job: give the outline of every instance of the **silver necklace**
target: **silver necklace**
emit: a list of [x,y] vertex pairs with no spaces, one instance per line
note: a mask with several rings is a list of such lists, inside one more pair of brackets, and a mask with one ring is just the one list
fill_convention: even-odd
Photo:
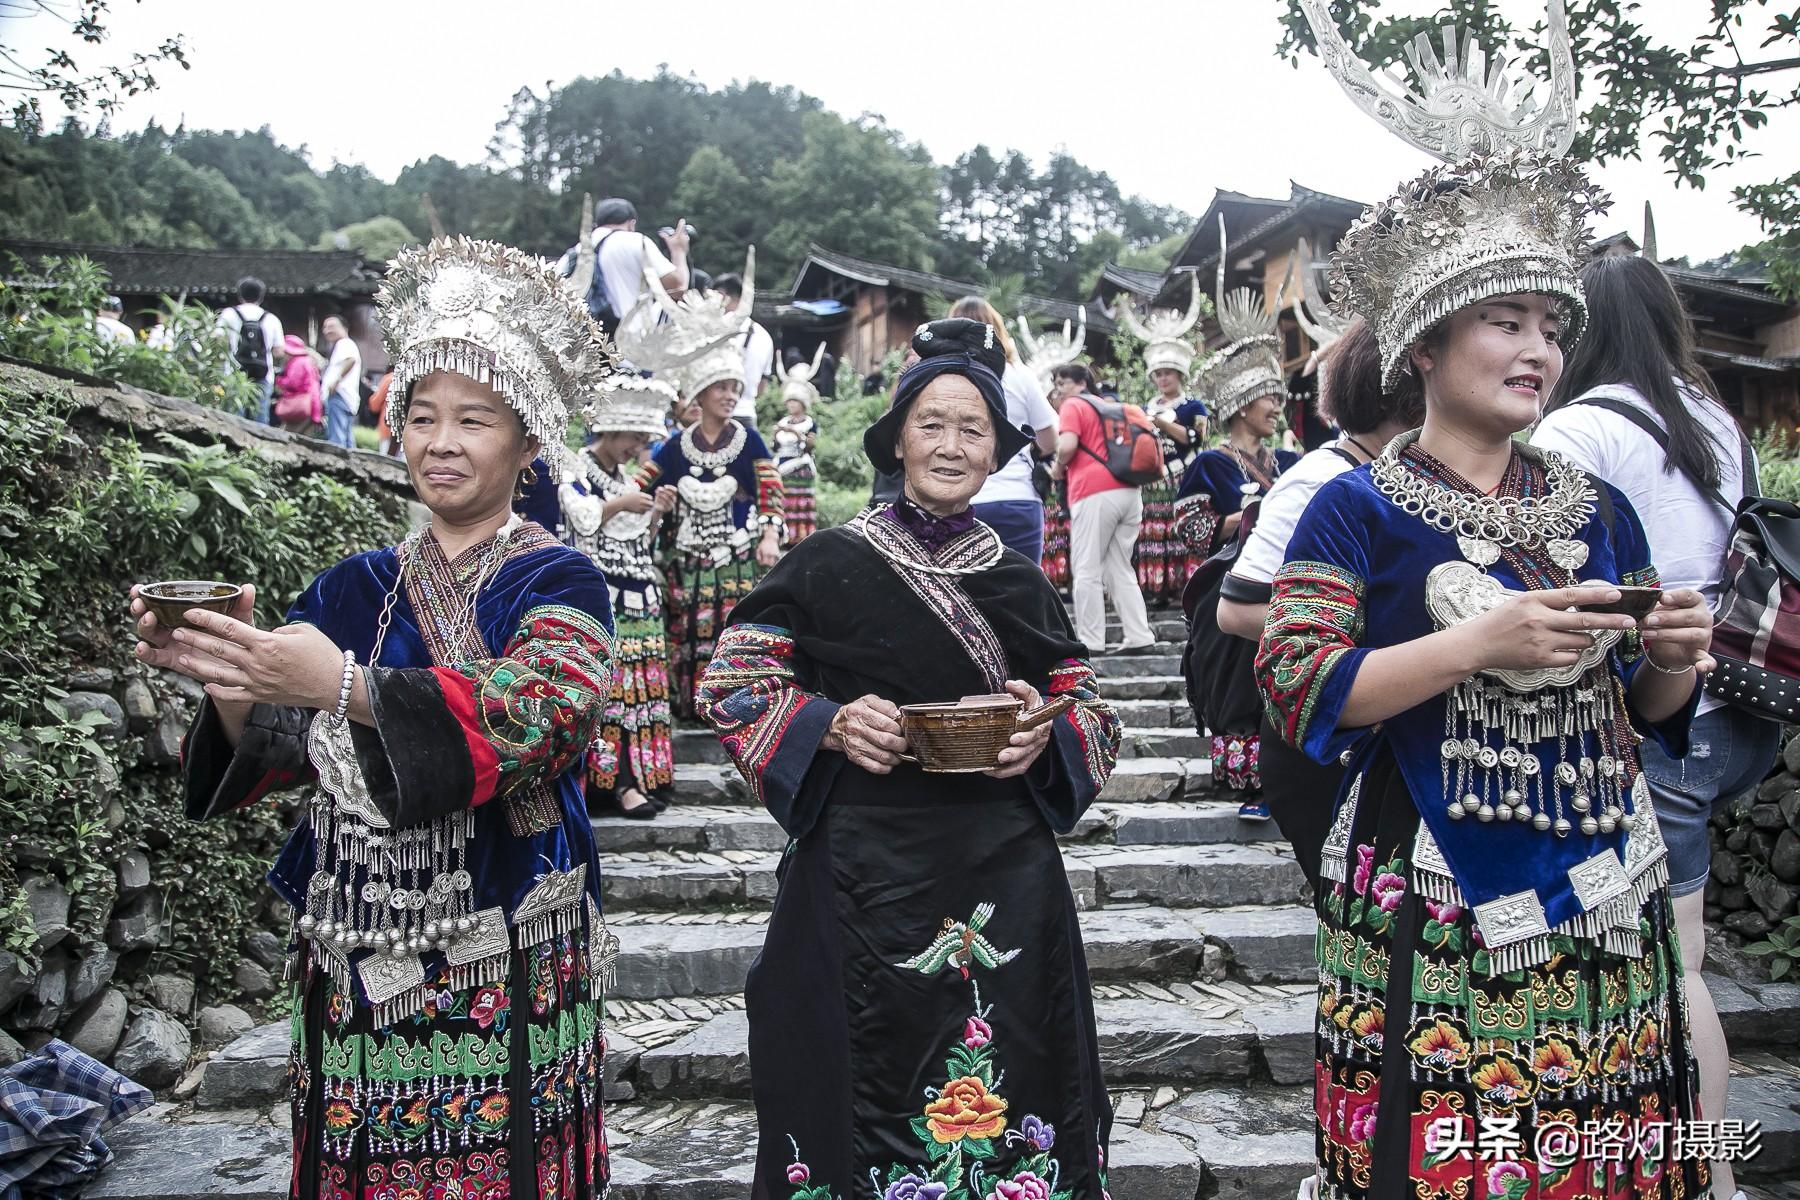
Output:
[[[1246,497],[1253,497],[1261,491],[1261,485],[1251,474],[1250,469],[1241,451],[1233,444],[1229,442],[1225,443],[1235,457],[1246,482],[1240,486],[1240,493]],[[1272,478],[1279,476],[1278,460],[1274,460],[1270,474]],[[1258,458],[1258,465],[1261,465],[1260,452]]]
[[733,433],[729,441],[717,450],[707,451],[700,448],[697,440],[698,422],[684,429],[681,436],[683,454],[693,466],[716,475],[722,474],[739,456],[747,440],[747,429],[740,423],[732,420]]
[[1371,480],[1398,508],[1440,531],[1454,535],[1463,557],[1483,569],[1500,559],[1503,548],[1544,546],[1553,563],[1573,572],[1586,562],[1588,546],[1576,537],[1595,511],[1595,496],[1586,474],[1561,455],[1525,445],[1514,446],[1516,451],[1545,465],[1551,493],[1543,498],[1478,495],[1428,481],[1404,464],[1401,453],[1419,438],[1418,429],[1397,436],[1370,465]]
[[939,576],[962,576],[975,574],[997,565],[1004,552],[1004,544],[992,528],[979,520],[975,522],[977,528],[988,536],[992,544],[981,561],[964,567],[948,567],[919,562],[908,557],[887,543],[887,539],[871,531],[869,524],[873,517],[892,509],[891,505],[866,508],[852,522],[855,529],[874,549],[890,562],[907,569]]

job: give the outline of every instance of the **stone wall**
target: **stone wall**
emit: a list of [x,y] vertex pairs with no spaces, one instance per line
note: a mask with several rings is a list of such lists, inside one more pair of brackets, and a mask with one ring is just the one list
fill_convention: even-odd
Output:
[[1718,922],[1738,944],[1763,938],[1784,920],[1800,911],[1800,735],[1789,738],[1775,770],[1754,795],[1715,815],[1710,831],[1713,845],[1711,876],[1705,890],[1705,917],[1709,923]]
[[[0,1066],[56,1036],[155,1089],[179,1084],[196,1049],[225,1044],[253,1028],[252,1015],[280,991],[287,924],[285,906],[257,879],[241,890],[251,933],[237,948],[226,989],[210,996],[197,983],[207,972],[167,953],[185,878],[210,866],[183,854],[156,820],[143,821],[148,780],[170,795],[182,740],[202,692],[191,680],[142,667],[131,660],[124,613],[104,638],[65,637],[73,666],[43,681],[69,693],[61,702],[71,717],[99,714],[91,734],[105,752],[90,759],[97,820],[91,844],[111,847],[99,871],[82,871],[64,851],[0,829],[0,852],[28,906],[27,955],[0,950]],[[67,426],[91,446],[127,435],[149,448],[158,433],[262,453],[285,473],[323,472],[379,501],[397,523],[417,514],[402,464],[370,453],[348,452],[196,405],[131,389],[42,373],[8,361],[0,364],[0,387],[16,393],[52,388],[68,389],[77,401]],[[16,764],[39,752],[24,741],[6,745]],[[264,819],[272,842],[283,819],[272,810]]]

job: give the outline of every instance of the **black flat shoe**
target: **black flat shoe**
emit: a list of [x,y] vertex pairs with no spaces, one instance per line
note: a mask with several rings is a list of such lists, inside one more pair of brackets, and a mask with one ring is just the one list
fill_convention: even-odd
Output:
[[644,821],[654,819],[659,811],[649,799],[635,807],[628,809],[623,806],[616,794],[610,797],[602,799],[596,804],[589,804],[589,816],[615,816],[630,820]]

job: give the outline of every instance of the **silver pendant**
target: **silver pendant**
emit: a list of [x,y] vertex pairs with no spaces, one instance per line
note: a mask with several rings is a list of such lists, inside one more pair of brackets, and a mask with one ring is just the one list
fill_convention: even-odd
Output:
[[1562,538],[1552,538],[1547,543],[1547,552],[1553,563],[1562,568],[1572,572],[1578,569],[1587,562],[1589,555],[1589,546],[1584,542],[1576,539]]
[[1254,481],[1250,481],[1240,486],[1240,493],[1246,497],[1256,496],[1261,491],[1261,485]]
[[1460,552],[1465,559],[1479,567],[1486,568],[1501,559],[1501,548],[1493,541],[1459,534],[1456,539]]

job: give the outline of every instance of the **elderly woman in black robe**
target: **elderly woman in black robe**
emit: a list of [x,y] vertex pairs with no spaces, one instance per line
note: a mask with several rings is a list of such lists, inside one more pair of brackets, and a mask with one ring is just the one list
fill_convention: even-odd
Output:
[[[1120,732],[1059,600],[1037,565],[1004,546],[968,509],[986,475],[1028,443],[1029,432],[1007,425],[993,330],[977,321],[949,320],[922,325],[912,341],[920,359],[902,374],[893,407],[864,437],[875,467],[904,474],[902,496],[802,542],[736,608],[699,687],[699,704],[757,797],[792,837],[766,942],[746,987],[753,1079],[760,1129],[754,1193],[758,1200],[937,1200],[949,1194],[1008,1200],[1103,1200],[1109,1118],[1080,931],[1055,836],[1071,830],[1111,773]],[[1017,734],[985,773],[927,774],[911,760],[898,706],[1003,692],[1030,706],[1067,695],[1074,705],[1050,723]]]

